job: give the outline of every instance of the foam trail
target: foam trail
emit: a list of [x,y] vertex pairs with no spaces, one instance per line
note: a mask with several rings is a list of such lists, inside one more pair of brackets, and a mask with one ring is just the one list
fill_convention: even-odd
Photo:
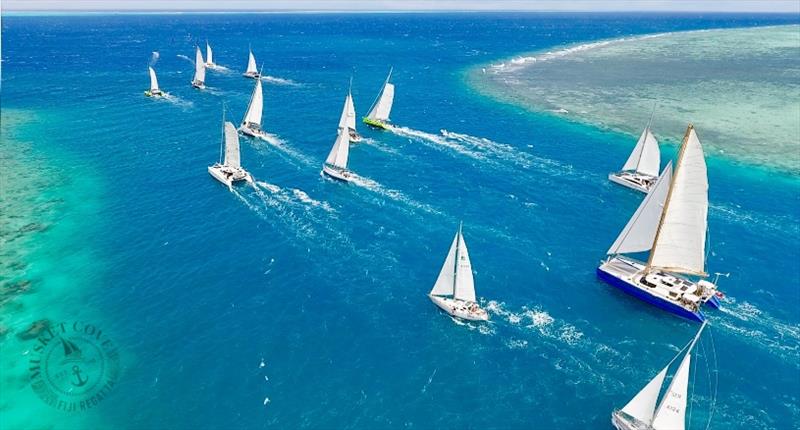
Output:
[[272,84],[290,86],[300,86],[302,85],[290,79],[288,79],[266,75],[261,76],[261,80]]
[[[287,143],[277,135],[268,133],[262,138],[253,138],[248,136],[248,139],[256,149],[262,152],[266,151],[267,147],[272,147],[277,149],[292,159],[301,163],[306,166],[314,166],[317,162],[304,154],[287,145]],[[264,143],[270,144],[265,146]]]
[[383,152],[392,154],[396,155],[400,153],[396,148],[388,146],[383,143],[371,138],[362,138],[362,141],[357,144],[362,144],[373,147]]
[[177,57],[185,60],[189,62],[194,65],[194,60],[190,58],[187,56],[180,54],[178,54]]
[[168,93],[163,96],[164,97],[158,98],[180,107],[184,109],[189,109],[195,107],[192,101],[185,100],[177,96]]
[[222,74],[228,75],[232,74],[233,70],[225,66],[217,64],[213,65],[215,66],[206,66],[207,69],[212,71],[221,73]]
[[374,192],[397,202],[405,204],[432,214],[441,214],[441,212],[428,205],[421,203],[409,198],[399,191],[385,188],[379,183],[369,178],[363,177],[356,174],[352,173],[351,183]]
[[433,143],[438,150],[444,147],[454,150],[464,155],[477,159],[484,159],[483,155],[473,151],[457,143],[447,139],[441,136],[405,127],[392,127],[388,129],[397,135],[411,138],[424,143]]
[[300,201],[313,207],[318,207],[328,212],[336,212],[327,202],[323,201],[319,201],[312,198],[304,191],[293,187],[292,191],[295,197]]

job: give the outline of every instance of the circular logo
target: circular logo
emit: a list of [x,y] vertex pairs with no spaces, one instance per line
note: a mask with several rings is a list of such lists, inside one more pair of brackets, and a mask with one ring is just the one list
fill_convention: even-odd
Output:
[[115,345],[97,326],[78,321],[68,323],[64,322],[49,326],[38,335],[31,355],[29,369],[32,389],[44,402],[57,409],[70,412],[87,410],[97,406],[108,394],[117,383],[119,375],[119,355]]

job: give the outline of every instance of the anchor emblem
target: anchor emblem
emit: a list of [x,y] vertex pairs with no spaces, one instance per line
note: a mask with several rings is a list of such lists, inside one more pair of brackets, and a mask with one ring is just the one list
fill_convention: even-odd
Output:
[[82,371],[78,365],[74,365],[72,368],[72,372],[74,376],[75,375],[78,382],[72,382],[72,386],[80,387],[86,384],[87,383],[89,378],[87,377],[84,379],[81,378]]

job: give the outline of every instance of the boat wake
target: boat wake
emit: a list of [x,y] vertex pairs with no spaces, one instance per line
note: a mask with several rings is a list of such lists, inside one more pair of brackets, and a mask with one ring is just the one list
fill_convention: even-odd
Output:
[[294,81],[290,79],[288,79],[266,75],[261,76],[261,80],[272,84],[288,86],[301,86],[301,84]]
[[727,317],[715,324],[736,334],[738,338],[755,343],[769,351],[793,362],[800,368],[800,325],[787,323],[776,318],[762,311],[754,305],[746,301],[740,302],[728,295],[723,302],[720,311]]
[[393,201],[401,203],[423,211],[428,213],[441,215],[442,213],[429,205],[418,202],[408,197],[401,192],[400,191],[386,188],[379,183],[369,178],[363,177],[356,174],[352,173],[351,183],[374,192]]
[[515,312],[510,310],[506,309],[505,303],[492,300],[486,304],[485,309],[492,314],[497,316],[512,327],[516,327],[528,332],[535,332],[542,336],[565,343],[571,346],[576,346],[586,341],[583,333],[573,325],[563,322],[557,321],[546,311],[538,307],[530,308],[523,306],[521,310]]
[[278,150],[293,161],[301,163],[304,166],[313,166],[317,164],[317,162],[306,155],[287,145],[287,142],[278,136],[273,134],[267,133],[266,136],[259,138],[254,138],[250,137],[248,139],[259,152],[266,152],[270,147]]
[[220,64],[216,64],[213,66],[206,66],[207,69],[216,72],[227,75],[233,74],[233,70],[225,66],[219,65]]
[[481,154],[471,150],[465,146],[443,136],[403,127],[396,126],[388,129],[396,135],[410,138],[425,144],[435,144],[434,148],[439,149],[445,148],[453,150],[463,155],[480,160],[486,158]]
[[280,201],[288,205],[296,206],[303,205],[307,209],[318,208],[330,213],[336,212],[328,202],[316,200],[312,198],[303,190],[296,188],[289,188],[285,189],[273,184],[263,181],[254,181],[254,188],[269,192]]
[[189,109],[194,107],[194,103],[192,101],[186,100],[171,94],[167,94],[160,98],[160,99],[180,107],[184,109]]
[[185,60],[189,62],[194,65],[194,60],[187,56],[180,54],[178,54],[177,57]]
[[395,148],[389,146],[383,143],[371,138],[362,138],[362,141],[357,144],[361,144],[373,147],[383,152],[395,155],[399,154],[399,151]]

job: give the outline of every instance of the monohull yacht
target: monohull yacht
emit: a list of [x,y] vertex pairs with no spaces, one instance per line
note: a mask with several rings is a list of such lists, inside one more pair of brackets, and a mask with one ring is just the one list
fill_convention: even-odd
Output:
[[196,46],[195,73],[193,79],[191,83],[193,88],[201,89],[205,89],[205,78],[206,72],[205,63],[201,52],[199,46]]
[[458,229],[437,279],[429,295],[432,302],[450,315],[462,319],[474,321],[485,321],[489,319],[488,312],[480,307],[476,300],[474,281],[468,250],[462,232],[462,226],[460,223]]
[[255,79],[260,79],[261,75],[258,70],[256,65],[256,61],[253,54],[252,50],[249,50],[249,54],[247,68],[243,75],[245,77]]
[[213,62],[213,52],[207,40],[206,45],[206,52],[205,67],[211,69],[219,68],[218,67],[218,65]]
[[244,117],[238,130],[244,134],[252,137],[265,139],[269,136],[261,129],[263,106],[263,92],[261,80],[257,79]]
[[364,123],[370,126],[381,129],[388,129],[393,126],[389,123],[389,118],[393,102],[395,90],[393,84],[389,82],[392,74],[392,70],[391,68],[380,93],[373,104],[367,116],[362,119]]
[[348,132],[344,130],[339,130],[337,137],[331,150],[322,168],[321,174],[341,181],[350,182],[353,176],[352,172],[347,168],[349,155],[350,136]]
[[220,161],[207,168],[212,177],[223,183],[231,190],[234,182],[245,181],[253,183],[252,176],[241,166],[239,136],[233,124],[223,120],[223,134]]
[[150,88],[143,93],[149,97],[162,97],[166,95],[159,87],[155,71],[152,67],[148,67],[149,71],[150,81]]
[[659,175],[660,161],[660,152],[657,139],[651,131],[652,115],[650,120],[640,136],[634,149],[620,171],[609,174],[609,180],[618,184],[643,192],[647,193],[655,183]]
[[343,108],[339,123],[339,130],[345,130],[345,128],[349,134],[350,140],[353,143],[361,142],[362,138],[358,133],[356,129],[356,115],[351,90],[349,90]]
[[[597,268],[597,276],[604,281],[642,300],[668,311],[691,320],[704,321],[705,317],[701,308],[705,303],[717,309],[720,305],[719,299],[722,295],[715,284],[704,279],[708,275],[705,270],[705,246],[707,229],[708,187],[706,166],[702,147],[693,126],[689,125],[683,140],[674,173],[671,163],[667,165],[649,192],[607,252],[610,257]],[[649,251],[649,259],[645,262],[623,255]]]
[[[687,427],[686,423],[687,417],[686,413],[690,394],[695,390],[691,389],[695,379],[690,380],[691,367],[693,351],[707,323],[704,322],[691,342],[682,350],[625,405],[622,409],[613,411],[611,417],[612,425],[619,430],[683,430]],[[663,387],[670,365],[682,355],[684,355],[668,386],[659,403],[659,395]]]

